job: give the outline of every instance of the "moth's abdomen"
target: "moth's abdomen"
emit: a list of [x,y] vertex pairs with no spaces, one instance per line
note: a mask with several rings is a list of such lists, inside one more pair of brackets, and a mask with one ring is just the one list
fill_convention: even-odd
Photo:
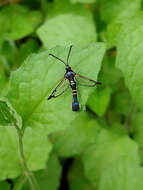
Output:
[[75,111],[79,111],[80,109],[80,107],[79,102],[73,102],[72,105],[72,110]]

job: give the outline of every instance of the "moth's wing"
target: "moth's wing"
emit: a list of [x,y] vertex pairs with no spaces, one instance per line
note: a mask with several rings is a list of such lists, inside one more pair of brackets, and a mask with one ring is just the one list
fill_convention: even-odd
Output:
[[65,78],[63,78],[52,92],[48,98],[48,100],[52,98],[55,98],[63,94],[69,87],[69,81]]
[[93,87],[99,84],[101,84],[101,82],[98,82],[89,78],[76,73],[75,77],[76,79],[77,85],[82,86]]

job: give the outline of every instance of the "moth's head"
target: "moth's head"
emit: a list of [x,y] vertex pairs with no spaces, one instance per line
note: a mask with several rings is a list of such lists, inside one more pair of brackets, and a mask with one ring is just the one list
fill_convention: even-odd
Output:
[[71,67],[68,65],[67,64],[66,69],[67,72],[72,71]]

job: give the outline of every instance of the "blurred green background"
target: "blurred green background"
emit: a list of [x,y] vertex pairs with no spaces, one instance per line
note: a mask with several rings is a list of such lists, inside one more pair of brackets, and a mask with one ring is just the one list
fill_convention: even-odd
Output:
[[[142,0],[0,0],[0,190],[103,190],[143,190],[143,79],[143,4]],[[70,59],[70,64],[75,71],[95,80],[103,82],[96,88],[79,87],[77,82],[78,93],[81,109],[77,114],[71,111],[72,95],[70,91],[52,101],[46,101],[49,95],[63,77],[65,71],[63,65],[55,60],[49,57],[50,52],[65,60],[70,45],[74,45]],[[17,130],[14,126],[19,128],[22,133],[23,151],[28,169],[32,174],[27,172],[21,165],[20,151]],[[35,182],[31,185],[29,179]]]

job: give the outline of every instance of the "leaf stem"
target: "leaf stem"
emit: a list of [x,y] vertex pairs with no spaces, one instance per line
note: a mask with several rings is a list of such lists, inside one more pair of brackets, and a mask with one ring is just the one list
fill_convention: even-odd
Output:
[[31,188],[31,190],[38,190],[39,188],[36,180],[33,174],[29,169],[26,162],[24,154],[23,145],[23,134],[24,134],[22,130],[16,125],[18,124],[15,124],[16,129],[17,131],[19,143],[18,142],[19,146],[20,160],[20,162],[24,172],[24,175],[27,179]]

